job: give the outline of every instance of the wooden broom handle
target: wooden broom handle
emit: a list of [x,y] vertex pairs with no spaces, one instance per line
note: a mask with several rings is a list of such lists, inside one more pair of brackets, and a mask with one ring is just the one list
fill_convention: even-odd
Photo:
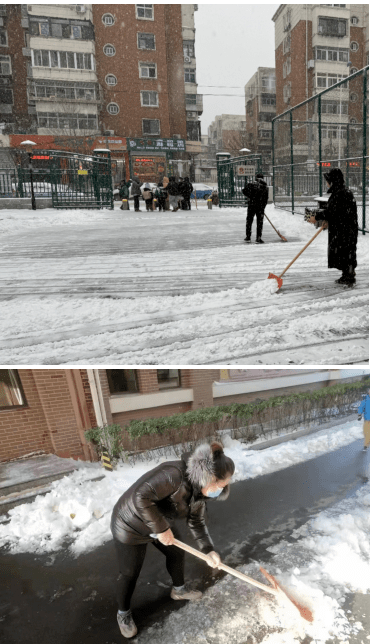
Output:
[[324,228],[324,224],[315,234],[311,239],[301,250],[288,265],[284,270],[279,276],[279,278],[281,278],[296,260],[314,240],[321,232]]
[[[223,570],[228,573],[259,588],[263,590],[272,594],[277,595],[278,593],[274,588],[267,586],[240,572],[222,563],[220,563],[216,568]],[[191,554],[209,563],[209,557],[205,554],[178,540],[174,538],[174,545]]]

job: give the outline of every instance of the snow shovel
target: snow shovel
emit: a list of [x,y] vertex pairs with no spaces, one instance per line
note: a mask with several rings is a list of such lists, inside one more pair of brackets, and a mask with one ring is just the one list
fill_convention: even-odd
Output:
[[[279,599],[279,597],[287,597],[295,606],[298,610],[301,616],[309,622],[313,622],[313,614],[311,610],[294,599],[282,588],[274,577],[268,573],[264,568],[260,567],[260,570],[272,585],[272,587],[265,585],[250,577],[222,563],[221,563],[216,567],[244,581],[274,595]],[[186,544],[174,538],[174,545],[191,554],[207,562],[208,564],[208,556]]]
[[281,239],[282,241],[287,242],[287,240],[275,227],[265,213],[264,214],[264,215],[270,224]]
[[324,228],[324,224],[320,228],[311,239],[301,250],[288,265],[284,270],[279,276],[277,276],[269,272],[268,279],[276,279],[278,284],[278,290],[280,289],[283,283],[282,277],[287,271],[290,267],[298,258],[304,251],[314,240],[321,232]]
[[197,202],[196,190],[194,188],[194,195],[195,199],[196,209],[198,209]]

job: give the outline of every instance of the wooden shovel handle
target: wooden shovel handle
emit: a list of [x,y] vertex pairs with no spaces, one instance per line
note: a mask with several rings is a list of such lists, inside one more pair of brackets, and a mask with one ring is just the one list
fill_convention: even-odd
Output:
[[321,232],[324,228],[324,225],[320,227],[320,228],[311,239],[301,250],[288,265],[284,270],[279,276],[279,278],[281,278],[296,260],[314,240]]
[[[228,573],[261,589],[272,594],[277,595],[277,591],[274,588],[267,586],[244,574],[222,563],[220,563],[216,568],[223,570]],[[174,545],[191,554],[209,563],[209,557],[205,554],[178,540],[174,538]]]

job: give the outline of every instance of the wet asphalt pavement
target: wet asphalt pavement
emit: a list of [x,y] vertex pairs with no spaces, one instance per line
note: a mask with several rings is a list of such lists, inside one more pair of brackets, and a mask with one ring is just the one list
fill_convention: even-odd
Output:
[[[36,556],[32,554],[10,555],[0,550],[0,643],[5,644],[86,644],[121,644],[125,641],[119,632],[116,620],[115,583],[118,573],[112,541],[74,560],[69,554],[68,547],[54,555]],[[265,548],[289,537],[292,531],[326,508],[346,497],[352,496],[362,484],[364,455],[361,451],[363,442],[359,440],[336,451],[271,474],[232,484],[230,498],[224,503],[212,501],[208,503],[208,526],[216,548],[227,565],[235,567],[254,559],[266,564],[271,556]],[[164,564],[164,559],[155,548],[149,545],[144,566],[133,597],[132,608],[139,631],[147,628],[183,606],[183,602],[175,602],[169,598],[170,580]],[[199,560],[186,555],[186,577],[194,581],[196,586],[203,590],[224,574],[214,571]],[[348,599],[348,606],[359,604],[361,614],[370,612],[369,595]],[[185,525],[179,523],[182,539],[194,545]]]

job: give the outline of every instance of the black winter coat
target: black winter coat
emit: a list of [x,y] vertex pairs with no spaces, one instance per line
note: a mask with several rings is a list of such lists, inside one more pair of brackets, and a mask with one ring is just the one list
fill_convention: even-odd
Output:
[[[183,455],[182,460],[163,463],[142,476],[120,497],[113,510],[111,522],[111,530],[114,538],[123,543],[130,545],[146,544],[152,541],[151,533],[159,534],[169,529],[174,519],[185,518],[192,534],[200,550],[205,553],[211,552],[214,547],[205,523],[206,499],[200,491],[194,489],[187,476],[186,470],[187,456]],[[223,494],[228,495],[228,489],[224,488]]]
[[167,191],[169,195],[175,196],[180,195],[179,186],[178,182],[174,181],[169,181],[167,188]]
[[346,270],[350,266],[357,267],[356,251],[358,232],[357,207],[356,202],[352,192],[342,184],[333,184],[327,192],[331,194],[326,209],[318,212],[315,215],[317,221],[327,220],[328,224],[328,268],[335,268],[341,270]]
[[257,179],[255,182],[249,183],[242,189],[243,194],[248,198],[248,209],[256,213],[263,213],[267,204],[268,200],[268,188],[266,182],[261,179]]

